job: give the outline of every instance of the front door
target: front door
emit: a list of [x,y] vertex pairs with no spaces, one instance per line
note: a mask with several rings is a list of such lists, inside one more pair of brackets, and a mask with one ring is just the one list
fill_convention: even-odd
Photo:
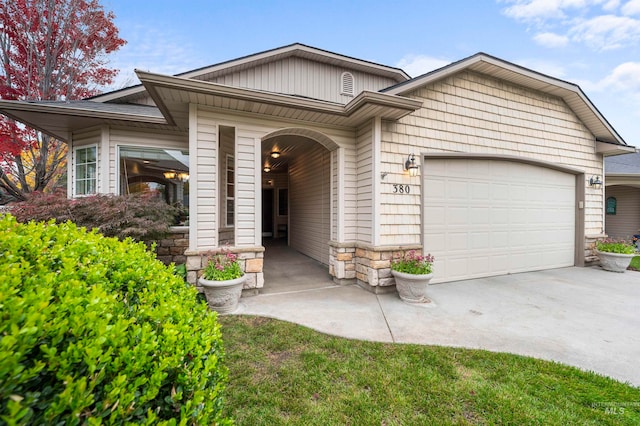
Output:
[[273,212],[274,190],[271,188],[267,189],[262,189],[262,237],[273,237],[273,226],[274,222],[273,217]]

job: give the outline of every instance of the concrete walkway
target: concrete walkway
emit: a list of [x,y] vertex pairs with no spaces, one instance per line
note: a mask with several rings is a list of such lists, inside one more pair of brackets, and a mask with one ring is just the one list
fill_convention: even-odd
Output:
[[429,289],[434,302],[428,306],[409,305],[401,301],[395,293],[376,295],[355,286],[334,286],[325,272],[308,275],[313,283],[299,291],[285,285],[283,291],[242,298],[237,313],[271,317],[300,324],[322,332],[349,338],[386,342],[409,343],[475,348],[526,355],[556,361],[600,373],[640,387],[640,272],[629,271],[619,274],[603,271],[599,267],[585,268],[574,267],[433,285]]

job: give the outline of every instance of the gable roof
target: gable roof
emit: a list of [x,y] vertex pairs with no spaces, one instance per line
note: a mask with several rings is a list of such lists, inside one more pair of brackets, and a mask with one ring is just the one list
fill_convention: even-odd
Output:
[[[174,75],[185,79],[208,80],[220,75],[238,71],[290,57],[300,57],[319,62],[387,77],[398,82],[408,81],[411,77],[401,69],[343,55],[298,43],[294,43],[289,45],[253,54]],[[144,85],[138,85],[87,98],[99,102],[112,102],[125,101],[129,98],[142,94],[145,90]]]
[[[562,98],[576,115],[595,137],[597,142],[627,147],[627,144],[584,93],[578,85],[543,74],[481,52],[469,57],[380,91],[387,94],[404,95],[418,88],[445,78],[465,70],[470,70],[487,75],[538,91]],[[621,148],[602,146],[598,147],[605,155],[609,149],[615,151]]]

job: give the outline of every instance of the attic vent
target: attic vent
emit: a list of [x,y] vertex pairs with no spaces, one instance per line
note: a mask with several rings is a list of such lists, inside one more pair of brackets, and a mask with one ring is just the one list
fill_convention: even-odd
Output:
[[343,95],[354,96],[354,78],[352,74],[348,72],[343,72],[341,76],[341,94]]

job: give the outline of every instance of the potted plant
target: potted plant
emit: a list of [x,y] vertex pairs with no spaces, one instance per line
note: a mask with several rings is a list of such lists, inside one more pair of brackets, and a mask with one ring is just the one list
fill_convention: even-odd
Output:
[[397,291],[402,300],[409,303],[430,303],[431,301],[427,296],[427,288],[430,281],[433,276],[433,267],[434,257],[430,254],[423,256],[416,253],[415,250],[411,250],[402,258],[391,261],[391,273],[395,278]]
[[237,309],[239,299],[241,295],[243,284],[245,280],[245,276],[237,260],[237,255],[226,251],[212,255],[203,271],[202,275],[198,280],[199,285],[202,286],[209,307],[219,313],[231,313]]
[[631,243],[624,240],[605,239],[596,242],[596,253],[600,261],[600,264],[603,269],[614,272],[625,272],[634,256],[636,256],[636,246]]

